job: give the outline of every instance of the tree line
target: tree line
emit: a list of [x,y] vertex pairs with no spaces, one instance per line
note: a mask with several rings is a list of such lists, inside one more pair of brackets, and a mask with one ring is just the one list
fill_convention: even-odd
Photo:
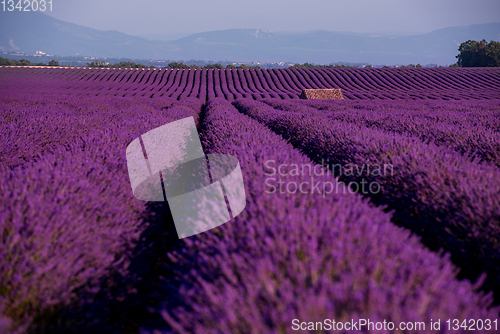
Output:
[[91,63],[87,63],[87,67],[106,68],[154,68],[156,67],[152,65],[148,67],[148,66],[129,61],[127,62],[121,62],[113,64],[108,63],[104,61],[92,61]]
[[[237,66],[230,64],[225,67],[219,63],[213,64],[208,64],[202,67],[195,65],[188,65],[184,63],[176,62],[170,62],[167,68],[176,69],[225,69],[260,69],[260,66],[251,66],[243,64]],[[127,62],[120,62],[113,64],[108,63],[104,61],[94,61],[87,63],[87,67],[102,68],[156,68],[153,65],[149,66],[129,61]],[[46,64],[41,62],[39,63],[34,63],[24,59],[20,60],[12,60],[0,57],[0,66],[60,66],[57,60],[53,60]],[[295,64],[289,68],[360,68],[356,65],[351,66],[345,65],[314,65],[307,62],[303,64]],[[419,64],[415,65],[409,64],[409,65],[400,67],[411,67],[415,68],[423,67]],[[367,68],[372,68],[371,64],[364,67]],[[382,66],[385,68],[389,68],[391,66]]]
[[[469,40],[460,44],[458,49],[459,53],[455,58],[457,58],[457,62],[449,67],[500,67],[500,42],[492,41],[488,42],[484,39],[481,41]],[[260,66],[251,66],[243,64],[237,66],[230,64],[225,67],[219,63],[215,64],[208,64],[203,67],[195,65],[189,65],[179,62],[170,62],[167,68],[190,69],[199,69],[203,68],[208,69],[260,69]],[[129,61],[125,61],[112,64],[102,61],[94,61],[87,63],[87,67],[112,68],[156,68],[153,65],[149,66]],[[58,60],[53,59],[47,64],[39,62],[35,63],[25,59],[17,60],[12,60],[0,57],[0,66],[59,66]],[[289,68],[358,68],[359,66],[355,65],[351,66],[345,65],[315,65],[307,63],[293,65]],[[412,68],[422,68],[420,64],[411,64],[401,67]],[[384,65],[383,68],[390,68],[391,66]],[[371,64],[364,67],[371,68]]]
[[[219,63],[215,64],[208,64],[202,67],[195,65],[188,65],[184,63],[178,62],[171,62],[168,64],[168,68],[175,69],[203,69],[201,68],[210,69],[237,69],[235,68],[259,69],[259,66],[250,66],[243,64],[237,67],[231,64],[230,64],[225,67]],[[128,61],[129,62],[121,62],[113,64],[110,64],[103,61],[92,61],[91,63],[87,63],[87,67],[115,68],[148,68],[148,66]],[[156,68],[152,64],[149,68]]]
[[351,66],[347,65],[335,65],[331,64],[327,65],[318,65],[312,64],[305,62],[307,63],[299,64],[295,64],[289,67],[292,68],[296,69],[303,68],[359,68],[359,66],[355,65]]
[[238,69],[236,68],[245,69],[260,69],[260,66],[250,66],[243,64],[239,65],[241,66],[236,66],[232,64],[229,64],[225,67],[219,63],[213,64],[208,64],[202,67],[195,65],[189,65],[182,63],[176,62],[172,62],[168,64],[169,69],[170,68],[191,69],[203,69],[201,68],[208,69]]
[[0,57],[0,66],[59,66],[59,64],[57,60],[52,60],[47,64],[41,62],[37,63],[30,62],[30,61],[25,59],[17,60],[12,60]]

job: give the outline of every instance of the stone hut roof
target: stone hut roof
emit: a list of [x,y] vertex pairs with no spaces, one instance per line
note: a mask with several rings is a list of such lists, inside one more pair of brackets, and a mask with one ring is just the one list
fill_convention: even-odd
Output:
[[341,89],[303,89],[301,94],[299,97],[302,99],[344,99]]

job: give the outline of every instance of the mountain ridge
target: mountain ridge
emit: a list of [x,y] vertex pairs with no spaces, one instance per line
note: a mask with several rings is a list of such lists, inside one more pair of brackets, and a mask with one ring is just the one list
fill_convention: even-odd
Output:
[[196,33],[175,40],[165,41],[155,41],[136,36],[129,35],[113,30],[103,31],[62,21],[38,12],[0,12],[0,52],[12,52],[21,51],[27,53],[42,51],[47,54],[68,56],[117,57],[143,59],[192,59],[218,61],[217,60],[274,62],[278,61],[320,63],[326,64],[340,61],[355,62],[367,62],[373,64],[406,64],[413,63],[447,65],[455,62],[459,44],[469,39],[500,40],[500,23],[490,23],[444,28],[423,34],[398,36],[369,33],[358,33],[317,30],[305,32],[282,32],[276,33],[263,29],[230,29]]

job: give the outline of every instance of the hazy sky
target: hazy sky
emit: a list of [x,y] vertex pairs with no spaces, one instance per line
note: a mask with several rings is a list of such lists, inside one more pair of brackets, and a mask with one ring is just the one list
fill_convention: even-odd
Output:
[[102,30],[115,30],[133,35],[172,33],[191,33],[234,28],[253,28],[274,31],[303,31],[319,29],[334,31],[402,33],[406,32],[421,33],[451,26],[496,22],[500,22],[500,0],[307,0],[255,0],[251,1],[233,0],[187,0],[181,1],[157,0],[53,0],[53,12],[46,13],[61,20]]

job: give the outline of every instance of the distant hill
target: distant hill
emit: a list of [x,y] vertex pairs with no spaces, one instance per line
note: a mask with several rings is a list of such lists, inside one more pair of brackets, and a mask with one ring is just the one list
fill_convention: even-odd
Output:
[[[76,55],[96,57],[119,57],[141,59],[213,60],[250,61],[272,62],[279,61],[320,63],[325,64],[342,61],[347,62],[367,62],[373,64],[407,64],[411,63],[448,65],[456,62],[457,48],[460,43],[469,39],[500,40],[500,23],[492,23],[440,29],[426,34],[406,36],[397,36],[336,32],[319,30],[300,33],[276,33],[255,29],[236,29],[198,33],[172,41],[155,41],[114,31],[102,31],[58,20],[39,12],[15,12],[0,12],[0,52],[22,51],[26,53],[34,53],[39,50],[52,55],[72,56]],[[155,32],[152,36],[173,36],[174,34]]]
[[102,31],[62,21],[38,12],[0,12],[0,51],[22,51],[26,53],[35,53],[35,51],[42,51],[48,54],[59,55],[74,55],[112,57],[149,58],[161,58],[166,51],[163,45],[141,38],[114,31]]
[[146,38],[144,39],[155,41],[171,41],[179,39],[191,35],[190,33],[170,33],[166,32],[164,33],[157,33],[147,34],[137,35],[137,37]]

